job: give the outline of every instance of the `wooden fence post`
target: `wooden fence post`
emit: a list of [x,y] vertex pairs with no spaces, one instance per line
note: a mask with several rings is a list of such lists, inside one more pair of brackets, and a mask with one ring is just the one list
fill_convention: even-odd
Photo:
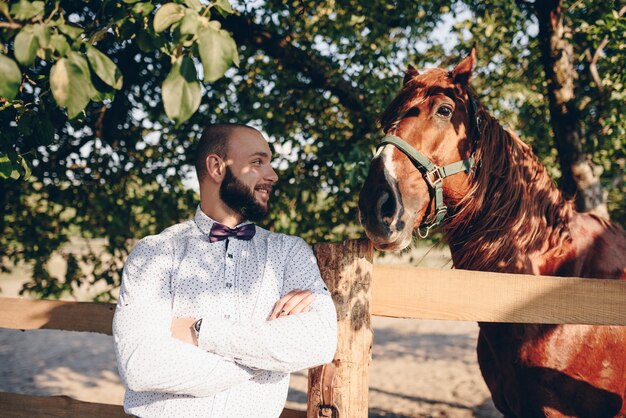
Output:
[[[338,418],[359,418],[368,416],[368,397],[369,383],[368,370],[371,358],[372,337],[370,307],[370,301],[372,270],[372,245],[368,239],[333,244],[327,243],[315,244],[314,249],[322,276],[331,293],[337,310],[338,320],[338,346],[334,361],[336,371],[331,383],[327,372],[323,378],[323,365],[309,370],[307,418],[318,418],[319,408],[323,401],[322,386],[332,385],[332,399],[338,413]],[[322,410],[325,416],[331,416],[328,410]]]

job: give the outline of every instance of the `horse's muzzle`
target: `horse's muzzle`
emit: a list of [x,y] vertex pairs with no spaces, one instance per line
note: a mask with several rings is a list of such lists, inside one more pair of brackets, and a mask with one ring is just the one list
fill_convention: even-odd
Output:
[[379,243],[383,245],[396,238],[400,232],[404,229],[405,225],[401,218],[403,211],[400,193],[396,182],[389,181],[385,175],[384,168],[379,159],[375,158],[372,162],[368,176],[359,196],[359,203],[360,221],[368,236],[375,244]]

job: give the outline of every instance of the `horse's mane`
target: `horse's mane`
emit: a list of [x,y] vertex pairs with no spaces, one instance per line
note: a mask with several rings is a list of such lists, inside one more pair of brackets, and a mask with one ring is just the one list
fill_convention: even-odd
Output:
[[445,227],[450,244],[454,251],[456,268],[490,271],[516,271],[522,266],[516,264],[524,255],[539,251],[546,242],[550,249],[563,249],[564,242],[571,240],[568,225],[574,211],[572,203],[564,198],[529,146],[523,142],[513,133],[505,129],[481,107],[477,112],[480,122],[474,146],[474,159],[477,165],[471,174],[469,191],[453,209],[452,215]]

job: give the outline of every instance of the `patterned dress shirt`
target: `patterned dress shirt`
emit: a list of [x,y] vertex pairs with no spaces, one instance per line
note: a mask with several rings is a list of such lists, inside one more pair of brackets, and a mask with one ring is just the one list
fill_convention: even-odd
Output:
[[[336,312],[330,295],[321,278],[315,258],[309,246],[300,238],[271,232],[257,226],[255,236],[249,241],[232,238],[210,244],[209,233],[214,222],[198,208],[194,219],[171,227],[159,234],[141,239],[129,256],[124,268],[122,285],[113,323],[118,369],[127,389],[124,402],[125,412],[142,417],[190,417],[277,418],[283,409],[289,387],[289,373],[332,361],[336,347]],[[310,311],[268,320],[276,301],[294,289],[310,289],[315,295]],[[197,346],[172,338],[170,330],[172,318],[191,317],[203,319]]]

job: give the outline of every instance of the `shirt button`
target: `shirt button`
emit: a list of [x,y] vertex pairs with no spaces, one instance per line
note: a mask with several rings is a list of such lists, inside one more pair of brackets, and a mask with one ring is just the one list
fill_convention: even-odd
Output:
[[231,288],[232,287],[232,283],[226,283],[226,286],[227,288]]
[[226,319],[229,319],[231,317],[229,316],[231,315],[228,314],[224,315],[225,320]]
[[228,258],[231,258],[232,260],[233,256],[232,254],[228,254]]

